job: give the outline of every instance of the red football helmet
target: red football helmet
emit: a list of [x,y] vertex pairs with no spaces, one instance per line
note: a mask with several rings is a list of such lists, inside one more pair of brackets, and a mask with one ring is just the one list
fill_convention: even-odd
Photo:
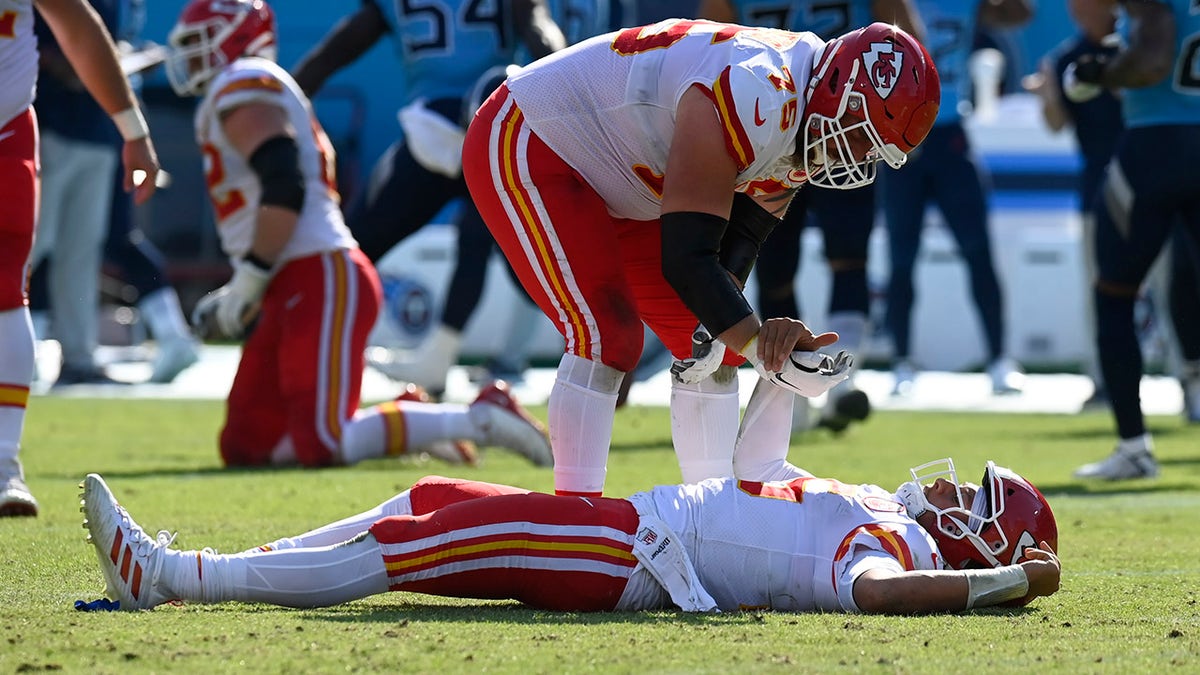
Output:
[[184,8],[168,37],[173,52],[167,61],[167,76],[174,90],[181,96],[202,94],[207,83],[224,67],[242,56],[256,56],[275,60],[277,47],[275,18],[272,9],[262,0],[191,0]]
[[877,22],[830,41],[816,57],[806,95],[805,122],[802,150],[809,183],[823,187],[850,189],[869,184],[874,180],[877,160],[883,160],[896,169],[905,163],[908,153],[926,137],[936,119],[940,102],[940,80],[932,59],[923,46],[912,37],[893,25]]
[[[954,569],[995,567],[1014,564],[1021,560],[1026,549],[1036,547],[1045,540],[1057,551],[1057,528],[1055,518],[1048,503],[1040,491],[1024,478],[1008,469],[988,461],[982,481],[971,505],[964,505],[962,491],[951,459],[942,459],[910,469],[913,481],[902,486],[899,492],[909,506],[910,515],[925,508],[936,516],[935,526],[929,529],[947,566]],[[955,484],[958,506],[941,509],[926,501],[921,487],[940,477]]]

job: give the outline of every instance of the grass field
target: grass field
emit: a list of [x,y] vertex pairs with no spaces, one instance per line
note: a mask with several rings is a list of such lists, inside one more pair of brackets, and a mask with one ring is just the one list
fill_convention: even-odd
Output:
[[[31,402],[23,452],[30,484],[43,507],[38,520],[0,520],[0,672],[335,672],[636,672],[819,671],[943,672],[1014,671],[1101,672],[1200,671],[1200,538],[1190,531],[1200,506],[1200,427],[1185,427],[1177,418],[1151,418],[1164,474],[1154,482],[1087,484],[1070,479],[1071,468],[1109,453],[1113,437],[1109,415],[1049,416],[882,413],[839,439],[818,432],[798,439],[789,459],[817,474],[893,487],[907,477],[907,467],[950,454],[973,481],[988,457],[1018,470],[1043,488],[1059,519],[1063,590],[1020,610],[985,610],[957,616],[913,617],[754,613],[696,616],[670,612],[584,615],[533,611],[510,602],[452,600],[392,593],[329,609],[302,611],[254,605],[168,606],[136,614],[75,612],[73,600],[98,598],[104,584],[80,523],[77,482],[88,472],[101,472],[128,510],[147,530],[178,529],[177,547],[238,551],[369,508],[427,473],[453,474],[549,491],[552,475],[501,451],[490,451],[479,469],[464,469],[426,460],[380,461],[325,471],[224,471],[219,468],[214,442],[222,413],[221,402],[58,399],[40,396]],[[621,410],[609,464],[608,493],[616,496],[678,479],[665,408]]]

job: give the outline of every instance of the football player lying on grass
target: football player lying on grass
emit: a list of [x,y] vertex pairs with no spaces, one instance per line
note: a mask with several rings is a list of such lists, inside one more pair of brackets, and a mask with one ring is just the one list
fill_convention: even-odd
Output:
[[[82,485],[85,523],[107,582],[107,593],[123,610],[146,609],[174,600],[210,603],[232,601],[267,603],[292,607],[329,606],[393,590],[464,598],[515,599],[535,608],[565,611],[647,610],[677,607],[686,611],[731,611],[748,608],[897,613],[950,612],[992,605],[1020,606],[1059,590],[1056,522],[1047,501],[1033,485],[1017,474],[988,462],[980,485],[959,482],[951,459],[920,465],[896,491],[817,478],[791,467],[792,479],[764,482],[729,478],[655,488],[624,499],[548,495],[484,482],[428,477],[371,510],[312,531],[232,555],[170,549],[174,537],[162,531],[153,539],[121,508],[100,475],[89,474]],[[764,437],[745,428],[737,451]],[[773,402],[791,407],[789,396]]]

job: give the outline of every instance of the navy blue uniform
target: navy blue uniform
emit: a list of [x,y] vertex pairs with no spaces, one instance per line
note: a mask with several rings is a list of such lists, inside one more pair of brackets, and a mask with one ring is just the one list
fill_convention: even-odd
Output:
[[[1122,102],[1127,131],[1121,139],[1103,185],[1102,208],[1097,209],[1096,251],[1099,277],[1096,291],[1098,351],[1120,438],[1131,439],[1146,433],[1139,395],[1143,364],[1134,326],[1133,313],[1135,294],[1176,223],[1180,222],[1189,236],[1180,249],[1195,251],[1195,242],[1200,239],[1200,173],[1195,166],[1195,158],[1200,156],[1200,3],[1196,0],[1173,0],[1163,3],[1172,9],[1176,24],[1175,62],[1168,77],[1154,86],[1123,91]],[[1185,354],[1185,358],[1200,358],[1200,354]],[[1182,308],[1195,314],[1196,307]]]
[[928,31],[927,45],[940,74],[942,98],[937,121],[923,144],[910,154],[906,165],[901,170],[880,172],[892,267],[887,296],[886,325],[893,339],[897,361],[910,357],[911,310],[915,301],[913,275],[928,201],[937,204],[966,264],[970,280],[970,288],[983,328],[990,362],[1005,352],[1002,296],[994,267],[988,227],[984,172],[973,155],[962,122],[962,112],[968,101],[969,81],[967,69],[975,28],[979,0],[941,0],[917,2]]

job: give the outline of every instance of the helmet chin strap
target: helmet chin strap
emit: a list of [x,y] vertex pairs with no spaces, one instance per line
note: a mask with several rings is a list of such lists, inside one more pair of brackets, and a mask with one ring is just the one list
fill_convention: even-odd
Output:
[[896,492],[896,494],[905,505],[908,515],[914,520],[932,509],[932,505],[928,501],[925,496],[923,487],[913,480],[900,485]]

